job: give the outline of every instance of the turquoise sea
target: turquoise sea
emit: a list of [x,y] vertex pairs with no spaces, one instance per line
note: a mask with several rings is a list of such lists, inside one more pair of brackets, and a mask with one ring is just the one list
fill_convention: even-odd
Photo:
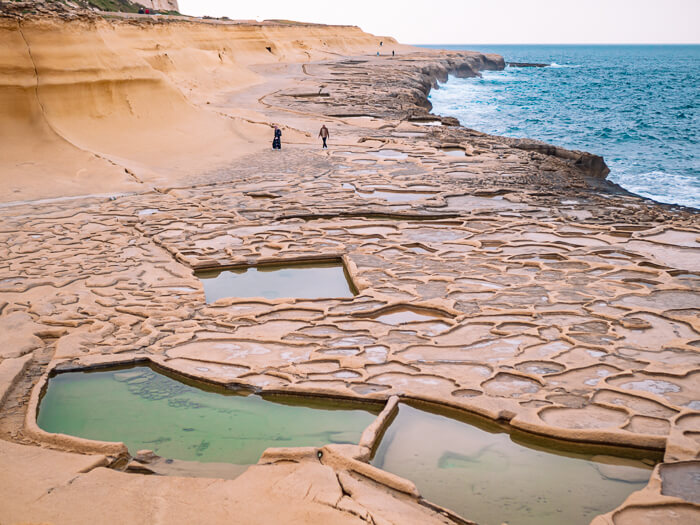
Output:
[[463,79],[451,78],[430,96],[434,113],[458,118],[464,126],[491,134],[538,139],[549,143],[602,155],[611,169],[608,179],[637,194],[657,201],[700,208],[700,45],[461,45],[457,46],[425,46],[452,49],[467,49],[502,55],[507,62],[536,62],[550,64],[544,68],[507,67],[504,71],[484,72],[482,78]]

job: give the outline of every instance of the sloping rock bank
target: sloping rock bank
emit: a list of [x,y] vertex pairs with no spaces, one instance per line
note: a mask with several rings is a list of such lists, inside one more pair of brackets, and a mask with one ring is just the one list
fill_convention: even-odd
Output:
[[[224,94],[260,83],[263,79],[250,68],[254,64],[278,64],[365,53],[377,46],[380,39],[355,27],[291,23],[263,23],[184,20],[179,17],[121,18],[111,13],[107,19],[91,11],[70,8],[60,3],[11,2],[0,5],[0,99],[0,121],[0,162],[5,176],[0,181],[0,202],[19,201],[50,197],[142,191],[158,185],[191,180],[192,176],[224,166],[243,155],[266,148],[271,124],[250,118],[242,111],[215,111],[213,106]],[[385,38],[386,45],[395,45],[395,40]]]

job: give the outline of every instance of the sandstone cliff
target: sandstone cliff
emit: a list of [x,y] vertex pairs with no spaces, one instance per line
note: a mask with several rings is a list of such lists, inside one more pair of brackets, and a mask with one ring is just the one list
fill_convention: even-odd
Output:
[[139,0],[138,3],[147,7],[163,11],[178,11],[179,13],[179,8],[177,0]]
[[[129,189],[140,180],[154,184],[187,179],[191,174],[226,165],[232,158],[266,146],[270,125],[216,112],[209,105],[229,93],[261,81],[251,65],[311,61],[335,56],[372,53],[380,39],[357,28],[285,23],[228,23],[214,22],[106,20],[94,15],[77,17],[69,12],[57,17],[29,17],[21,13],[0,20],[0,115],[0,162],[5,176],[0,186],[5,201],[40,197],[49,180],[66,195]],[[24,188],[14,188],[11,180],[24,180]],[[383,36],[384,44],[396,42]]]

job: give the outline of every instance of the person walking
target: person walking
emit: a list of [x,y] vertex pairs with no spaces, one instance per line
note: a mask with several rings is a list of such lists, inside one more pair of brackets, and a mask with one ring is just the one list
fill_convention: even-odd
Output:
[[322,138],[323,144],[323,149],[327,149],[327,140],[330,136],[328,128],[327,128],[324,123],[321,128],[319,133],[319,137]]
[[280,129],[276,126],[275,125],[274,132],[274,136],[272,146],[273,149],[281,150],[281,139],[282,133]]

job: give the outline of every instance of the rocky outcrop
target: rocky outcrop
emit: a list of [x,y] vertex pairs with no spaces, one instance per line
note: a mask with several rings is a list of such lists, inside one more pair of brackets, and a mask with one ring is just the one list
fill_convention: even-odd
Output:
[[93,11],[81,7],[77,5],[70,5],[55,1],[21,1],[17,2],[9,1],[0,1],[0,19],[12,19],[19,20],[31,18],[59,18],[63,20],[73,20],[80,19],[85,20],[93,18],[97,16]]
[[455,52],[425,52],[412,54],[406,57],[395,57],[389,60],[371,57],[336,61],[329,65],[328,79],[320,88],[331,96],[299,99],[295,105],[331,116],[370,115],[378,117],[406,119],[434,117],[428,114],[432,106],[428,99],[428,93],[451,75],[464,78],[479,76],[481,70],[499,70],[505,67],[504,59],[498,55],[491,55],[465,51]]
[[532,139],[514,139],[504,138],[504,142],[508,143],[516,148],[528,151],[535,151],[543,154],[557,157],[566,160],[573,161],[575,166],[593,177],[604,179],[610,172],[610,170],[601,156],[585,152],[574,150],[570,150]]
[[547,67],[551,64],[544,63],[540,63],[518,62],[508,62],[507,65],[511,67],[526,68],[538,68]]
[[138,3],[146,7],[161,11],[178,11],[179,13],[179,8],[177,0],[139,0]]
[[140,5],[154,10],[166,12],[179,11],[178,0],[143,0],[139,1],[123,0],[118,0],[107,3],[102,1],[90,0],[78,0],[68,3],[58,0],[27,0],[18,2],[0,1],[0,16],[8,16],[23,17],[28,15],[55,16],[63,16],[70,14],[74,16],[89,17],[90,13],[102,11],[136,12]]

